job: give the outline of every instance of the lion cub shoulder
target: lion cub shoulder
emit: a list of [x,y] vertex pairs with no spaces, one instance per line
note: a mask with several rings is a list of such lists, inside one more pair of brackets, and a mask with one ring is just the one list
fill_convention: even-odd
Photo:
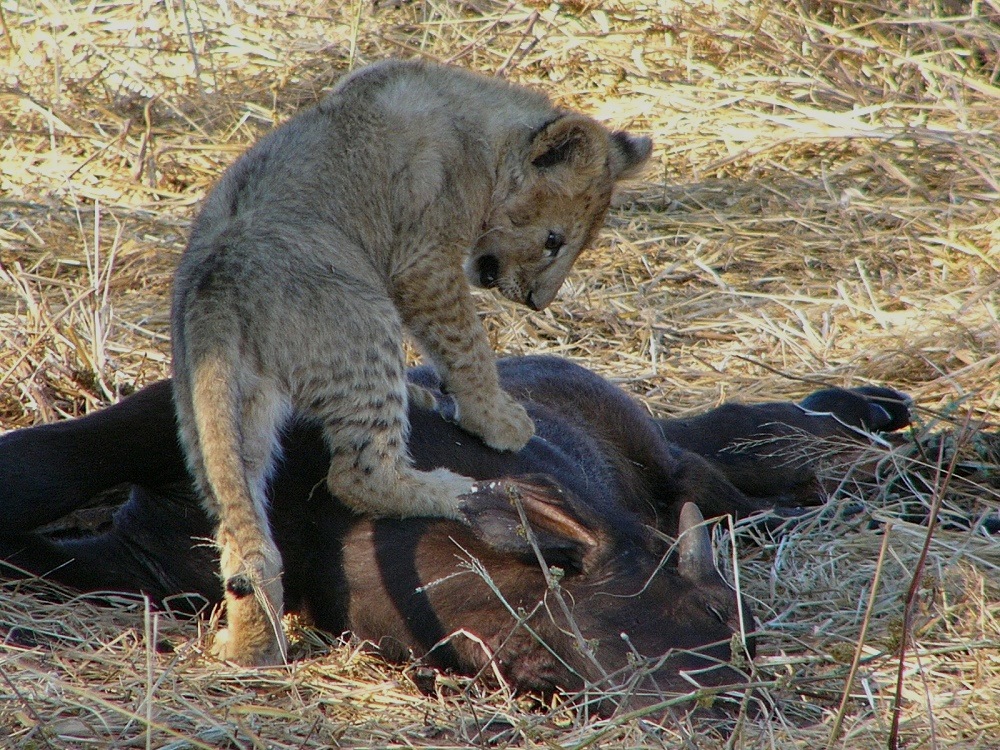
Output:
[[266,663],[282,659],[280,559],[267,522],[267,480],[276,462],[281,428],[293,414],[320,422],[332,456],[328,480],[331,491],[352,508],[373,514],[458,516],[459,497],[470,489],[472,481],[445,470],[415,471],[406,449],[409,393],[404,376],[403,330],[410,332],[454,398],[460,425],[496,449],[517,450],[533,435],[533,425],[522,406],[499,387],[493,354],[478,318],[468,284],[494,288],[510,299],[539,310],[551,302],[575,260],[600,227],[615,183],[641,166],[651,152],[648,139],[610,131],[588,117],[556,108],[541,94],[455,68],[391,60],[351,73],[322,101],[264,137],[225,173],[198,217],[175,279],[172,317],[175,390],[182,443],[208,509],[217,517],[229,628],[216,642],[220,655],[245,663]]

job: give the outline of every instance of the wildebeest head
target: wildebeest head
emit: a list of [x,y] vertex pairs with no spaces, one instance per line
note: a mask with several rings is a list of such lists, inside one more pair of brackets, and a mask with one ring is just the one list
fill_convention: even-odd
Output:
[[[521,558],[526,564],[549,567],[548,591],[544,593],[545,609],[556,640],[571,641],[569,649],[558,649],[574,679],[563,684],[593,687],[599,693],[621,697],[630,707],[668,700],[671,694],[691,692],[695,685],[720,685],[740,680],[730,665],[732,634],[753,630],[753,616],[715,570],[709,536],[698,508],[688,502],[682,511],[676,568],[666,558],[666,547],[651,531],[624,512],[605,520],[577,502],[566,490],[544,477],[486,483],[486,492],[468,510],[474,532],[490,546]],[[753,641],[746,646],[752,658]]]
[[[689,505],[683,510],[676,566],[665,557],[669,546],[625,511],[612,519],[600,517],[547,477],[537,476],[483,482],[464,506],[469,529],[455,524],[409,519],[410,539],[420,537],[417,545],[408,551],[398,522],[378,522],[371,527],[380,582],[395,605],[396,626],[386,629],[387,614],[370,608],[377,597],[358,591],[351,595],[354,632],[378,641],[384,649],[410,651],[441,667],[489,675],[495,667],[518,690],[550,694],[562,687],[595,695],[601,714],[618,703],[630,707],[648,706],[694,690],[695,685],[725,685],[744,680],[731,665],[730,644],[734,633],[752,631],[753,617],[714,569],[709,538],[697,507]],[[359,544],[346,545],[345,565],[365,564],[351,559]],[[412,535],[414,523],[427,523],[423,534]],[[432,581],[415,591],[408,582]]]

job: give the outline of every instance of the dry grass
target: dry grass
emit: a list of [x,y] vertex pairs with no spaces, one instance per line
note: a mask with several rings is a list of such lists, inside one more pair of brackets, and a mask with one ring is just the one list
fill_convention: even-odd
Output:
[[[899,734],[903,747],[1000,748],[1000,547],[981,531],[920,525],[927,510],[979,515],[999,505],[997,442],[978,428],[994,419],[1000,395],[1000,4],[995,0],[628,1],[507,2],[494,0],[385,2],[2,0],[0,123],[0,424],[7,429],[85,413],[168,372],[168,286],[193,210],[221,170],[258,135],[316,97],[352,66],[395,54],[448,60],[537,86],[615,125],[654,134],[655,164],[618,202],[598,248],[585,257],[550,311],[530,315],[484,294],[481,309],[500,351],[566,354],[617,380],[660,413],[681,416],[725,400],[800,397],[816,384],[891,383],[916,397],[921,433],[952,431],[948,440],[926,440],[924,452],[878,449],[882,479],[868,483],[842,465],[827,469],[840,482],[834,511],[818,515],[775,541],[748,527],[735,529],[739,581],[763,620],[761,714],[746,714],[728,741],[636,720],[604,723],[518,703],[502,692],[439,677],[439,698],[422,697],[405,671],[381,664],[352,645],[312,645],[288,673],[232,672],[203,659],[192,623],[150,614],[135,600],[110,609],[56,598],[39,586],[4,585],[0,610],[2,625],[30,625],[43,647],[14,639],[0,647],[0,747],[223,747],[438,746],[876,748],[888,743],[900,673]],[[723,558],[732,557],[729,533],[719,538]]]

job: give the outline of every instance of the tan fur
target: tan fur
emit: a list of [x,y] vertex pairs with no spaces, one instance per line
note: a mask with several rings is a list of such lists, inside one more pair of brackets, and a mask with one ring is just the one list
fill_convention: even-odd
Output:
[[267,482],[277,459],[279,430],[293,415],[321,422],[331,454],[330,491],[359,511],[376,515],[456,517],[460,496],[471,488],[471,480],[443,469],[428,473],[413,470],[406,448],[408,399],[431,405],[434,399],[405,385],[402,343],[406,327],[438,370],[457,405],[459,424],[498,450],[520,450],[534,432],[525,410],[499,387],[492,352],[477,318],[468,283],[497,287],[505,296],[539,310],[552,300],[575,259],[600,226],[616,180],[636,170],[650,154],[649,140],[610,132],[591,119],[554,108],[543,95],[454,68],[391,60],[347,75],[326,98],[262,139],[225,173],[198,218],[175,280],[173,315],[175,392],[182,442],[208,510],[217,517],[229,628],[215,642],[219,656],[250,665],[283,660],[281,562],[267,520]]

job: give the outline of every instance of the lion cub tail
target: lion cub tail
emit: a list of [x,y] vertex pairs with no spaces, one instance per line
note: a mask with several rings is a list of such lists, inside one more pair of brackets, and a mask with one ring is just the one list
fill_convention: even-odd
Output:
[[229,347],[221,346],[203,353],[188,365],[187,381],[182,387],[188,393],[179,393],[178,403],[182,437],[189,462],[207,511],[219,520],[219,542],[223,549],[229,548],[240,558],[262,556],[265,563],[280,565],[267,520],[266,480],[274,461],[283,409],[278,405],[281,399],[264,388],[246,389],[245,375]]
[[[249,488],[241,457],[240,428],[237,419],[238,386],[234,370],[224,353],[215,353],[200,358],[190,374],[190,399],[198,452],[201,463],[199,480],[209,486],[200,488],[206,492],[206,501],[226,505],[239,498],[240,503],[250,507]],[[221,507],[212,509],[223,517],[230,517],[228,510]]]

